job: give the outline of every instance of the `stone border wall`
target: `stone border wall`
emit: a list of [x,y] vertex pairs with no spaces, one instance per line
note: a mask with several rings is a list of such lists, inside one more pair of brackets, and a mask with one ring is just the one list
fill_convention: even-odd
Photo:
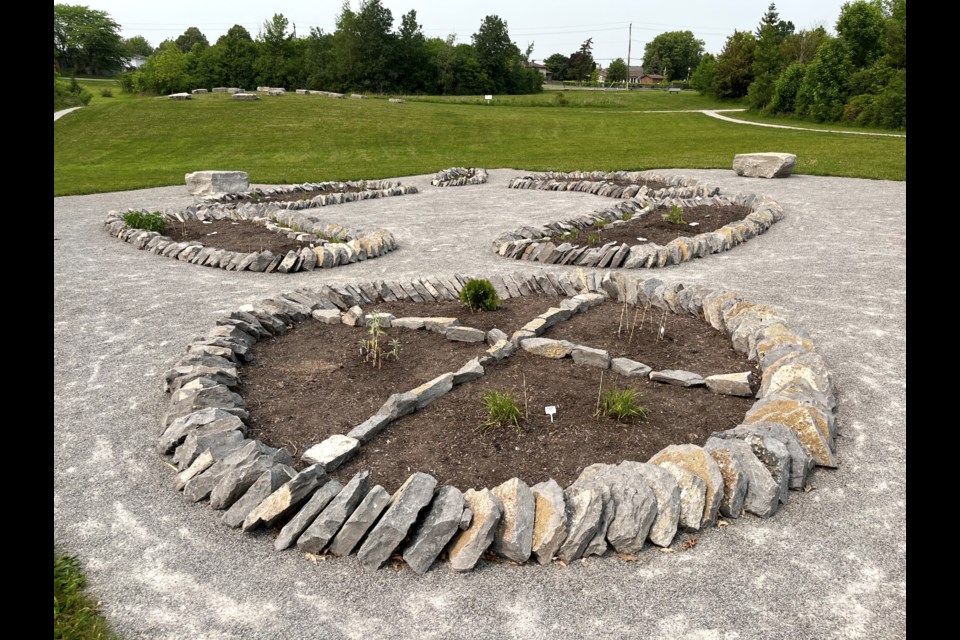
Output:
[[[660,268],[728,250],[762,233],[783,217],[782,207],[770,197],[751,194],[737,194],[732,197],[720,195],[719,188],[680,176],[671,177],[637,172],[612,172],[614,173],[534,174],[510,180],[510,188],[569,191],[580,191],[624,200],[612,207],[568,220],[553,222],[537,227],[526,226],[502,234],[493,241],[493,251],[504,257],[520,260],[596,268]],[[752,211],[742,221],[726,225],[715,231],[678,238],[663,246],[651,242],[633,245],[612,242],[594,248],[568,243],[555,244],[549,238],[571,231],[595,226],[598,221],[615,224],[624,222],[624,215],[637,216],[648,215],[661,207],[677,206],[686,207],[703,205],[725,206],[730,204],[748,206]],[[672,184],[668,188],[652,190],[638,184],[622,187],[607,181],[612,179],[629,180],[655,180]],[[571,182],[557,181],[558,177],[578,178]]]
[[488,172],[482,168],[472,168],[454,167],[437,172],[431,182],[432,186],[443,187],[458,186],[480,184],[486,183],[488,178]]
[[[267,210],[276,208],[297,210],[378,198],[419,193],[415,186],[404,186],[399,181],[379,180],[366,181],[306,183],[268,188],[258,188],[245,192],[203,199],[203,206],[209,207],[222,206],[226,208],[253,208],[264,214]],[[235,202],[246,197],[263,198],[278,194],[285,194],[334,189],[333,193],[319,195],[307,200],[284,202]],[[361,189],[356,192],[342,191],[348,188]]]
[[[587,309],[600,297],[697,317],[729,335],[734,349],[757,361],[763,374],[757,399],[738,427],[713,434],[704,446],[672,444],[645,462],[591,465],[565,490],[552,480],[530,487],[517,477],[491,489],[461,491],[451,486],[438,488],[434,477],[417,471],[391,496],[382,486],[369,487],[367,471],[357,474],[345,485],[326,476],[359,448],[359,438],[337,434],[312,450],[317,462],[296,473],[290,453],[246,438],[249,415],[237,388],[239,363],[252,359],[251,349],[258,340],[283,335],[292,324],[312,317],[342,320],[367,305],[401,299],[415,301],[456,300],[468,277],[427,277],[404,283],[380,280],[362,284],[298,290],[243,307],[217,320],[215,327],[189,345],[184,356],[164,376],[164,389],[172,395],[161,425],[158,449],[180,468],[174,486],[195,503],[207,499],[227,526],[250,531],[262,526],[281,527],[273,546],[279,551],[296,544],[299,552],[343,556],[355,552],[364,568],[378,569],[397,552],[418,575],[426,572],[445,549],[451,570],[470,571],[488,550],[516,562],[550,563],[554,557],[565,563],[612,549],[621,554],[638,554],[647,542],[668,548],[679,531],[703,532],[717,526],[720,517],[772,516],[787,502],[790,490],[803,491],[814,466],[835,467],[836,402],[830,373],[805,332],[791,328],[774,309],[748,301],[737,292],[592,271],[572,277],[542,273],[489,278],[504,298],[548,293],[571,296],[560,308],[575,313]],[[412,391],[393,395],[385,406],[410,413],[451,388],[457,376],[476,377],[480,359],[467,371],[451,372]],[[526,328],[509,339],[498,338],[485,357],[538,338],[522,335]]]
[[272,217],[257,215],[260,209],[255,207],[242,207],[234,209],[223,207],[191,207],[180,211],[163,211],[158,213],[170,224],[191,220],[244,220],[258,224],[287,237],[308,244],[299,250],[276,255],[268,250],[257,252],[238,252],[206,246],[197,241],[178,242],[157,232],[127,227],[124,221],[124,214],[133,210],[109,212],[104,222],[105,229],[110,234],[151,253],[198,265],[236,271],[291,273],[322,268],[331,268],[378,257],[397,248],[397,243],[391,232],[382,228],[369,232],[358,232],[334,223],[323,223],[316,217],[293,211],[275,210]]

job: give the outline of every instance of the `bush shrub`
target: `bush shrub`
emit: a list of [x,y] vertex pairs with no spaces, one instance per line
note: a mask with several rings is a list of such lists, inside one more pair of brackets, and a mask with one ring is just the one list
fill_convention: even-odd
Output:
[[159,212],[132,211],[124,214],[124,222],[128,228],[136,228],[161,233],[165,230],[166,224],[163,218]]
[[59,76],[55,71],[54,76],[54,111],[67,108],[88,105],[93,96],[90,92],[85,89],[73,78],[66,84]]
[[518,405],[512,391],[503,391],[489,390],[484,393],[484,400],[489,417],[488,421],[483,424],[483,427],[496,426],[502,426],[510,424],[519,429],[519,420],[521,413]]
[[500,300],[495,289],[490,281],[485,279],[469,279],[460,292],[460,301],[474,311],[494,311],[500,307]]
[[112,90],[109,88],[101,88],[100,93],[101,97],[108,98],[113,97]]

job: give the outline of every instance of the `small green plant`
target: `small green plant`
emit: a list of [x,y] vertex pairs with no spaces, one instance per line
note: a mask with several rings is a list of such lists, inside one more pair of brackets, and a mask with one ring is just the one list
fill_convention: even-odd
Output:
[[602,231],[608,224],[610,222],[604,219],[598,219],[596,222],[596,227],[598,231]]
[[519,420],[521,412],[512,391],[505,391],[489,390],[484,393],[484,401],[489,418],[480,428],[485,428],[493,426],[503,426],[511,424],[519,430]]
[[628,388],[626,389],[609,389],[603,393],[600,407],[599,414],[604,416],[615,417],[619,422],[626,418],[634,418],[647,419],[647,409],[639,403],[635,389]]
[[671,209],[670,213],[661,214],[661,217],[666,220],[673,224],[681,225],[682,224],[686,224],[682,217],[682,208],[677,205],[673,205]]
[[622,219],[626,221],[627,221],[631,220],[634,215],[633,213],[628,211],[622,214]]
[[562,233],[558,236],[556,238],[557,241],[562,242],[572,241],[577,235],[575,231],[571,230]]
[[587,242],[589,246],[594,246],[598,245],[600,241],[600,237],[598,233],[590,233],[587,237]]
[[460,297],[461,302],[473,311],[494,311],[500,307],[500,300],[493,285],[489,280],[483,279],[469,279],[461,290]]
[[101,88],[100,93],[101,97],[108,98],[109,98],[113,97],[112,90],[109,88]]
[[166,223],[159,212],[132,211],[124,214],[123,218],[126,226],[130,228],[136,228],[159,233],[163,233],[166,227]]
[[374,313],[367,318],[368,338],[360,340],[360,353],[364,358],[365,362],[371,362],[374,367],[381,369],[384,358],[390,358],[398,362],[402,345],[398,339],[391,339],[384,348],[384,344],[387,337],[383,330],[381,317]]

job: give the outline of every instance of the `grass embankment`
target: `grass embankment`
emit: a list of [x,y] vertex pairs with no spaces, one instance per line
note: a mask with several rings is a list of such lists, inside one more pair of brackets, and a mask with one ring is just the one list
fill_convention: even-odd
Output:
[[99,612],[97,603],[84,592],[85,579],[78,560],[74,557],[62,554],[54,547],[54,640],[114,640],[118,637],[112,631],[108,623]]
[[635,113],[660,110],[661,105],[687,96],[630,95],[631,105],[618,108],[572,108],[469,105],[419,101],[395,104],[382,100],[343,100],[289,93],[282,97],[264,97],[254,102],[239,102],[224,94],[206,94],[187,101],[171,101],[163,97],[100,102],[55,122],[54,195],[80,194],[182,184],[184,173],[206,169],[247,170],[253,183],[272,183],[379,178],[430,173],[449,166],[510,167],[534,170],[637,170],[663,168],[730,168],[734,154],[761,151],[786,151],[799,156],[795,173],[880,179],[905,180],[905,139],[808,132],[752,127],[719,121],[697,113]]

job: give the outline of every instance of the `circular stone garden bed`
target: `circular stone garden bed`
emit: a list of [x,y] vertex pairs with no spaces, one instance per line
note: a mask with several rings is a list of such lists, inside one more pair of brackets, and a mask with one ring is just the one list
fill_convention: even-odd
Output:
[[[573,219],[553,222],[537,227],[525,226],[498,236],[492,243],[492,249],[499,255],[512,259],[603,268],[654,268],[677,264],[714,253],[725,251],[760,234],[783,217],[782,208],[772,199],[751,194],[720,195],[719,188],[680,176],[667,177],[630,172],[616,172],[609,174],[534,174],[513,179],[510,188],[579,191],[620,199],[615,206]],[[657,189],[648,188],[650,183],[671,185]],[[666,225],[662,217],[665,213],[671,219]],[[621,233],[632,227],[638,232]]]
[[[354,326],[352,335],[363,335],[367,312],[385,312],[398,300],[454,302],[467,278],[424,278],[408,283],[384,282],[296,291],[237,310],[188,347],[187,353],[165,377],[172,401],[163,421],[159,447],[181,469],[175,484],[190,501],[208,500],[227,525],[249,531],[265,526],[275,531],[274,548],[337,555],[356,553],[363,566],[373,569],[400,559],[420,574],[440,559],[456,571],[472,570],[483,557],[546,563],[557,557],[562,563],[612,550],[629,557],[647,545],[670,547],[679,532],[700,532],[746,513],[768,518],[787,502],[789,490],[803,490],[814,465],[834,467],[835,403],[830,376],[808,337],[789,326],[773,309],[747,301],[734,292],[589,272],[575,282],[565,274],[501,277],[498,287],[534,302],[506,325],[513,326],[544,303],[554,306],[509,335],[436,316],[374,315],[390,337],[410,341],[396,365],[419,357],[413,350],[471,357],[461,367],[458,356],[438,367],[448,371],[425,381],[438,368],[409,374],[377,409],[377,400],[340,419],[359,398],[333,398],[319,390],[312,401],[318,436],[353,426],[347,434],[335,433],[305,451],[290,451],[253,439],[264,426],[253,419],[259,409],[241,394],[241,373],[257,367],[257,341],[280,342],[328,322]],[[601,431],[616,433],[623,450],[604,460],[579,460],[564,470],[559,459],[530,472],[532,487],[515,472],[504,482],[491,487],[501,476],[463,476],[462,483],[483,477],[482,489],[455,486],[423,470],[450,455],[441,425],[459,409],[467,414],[462,430],[484,415],[476,406],[483,383],[527,393],[532,422],[514,428],[494,425],[469,437],[501,438],[499,456],[510,445],[525,447],[540,436],[553,440],[546,452],[572,440],[567,456],[589,448],[578,427],[603,423],[590,414],[571,420],[572,404],[599,391],[599,373],[608,385],[637,386],[649,414],[669,404],[662,392],[681,399],[675,406],[740,391],[756,396],[748,400],[732,396],[729,418],[704,404],[698,421],[663,423],[679,425],[646,462],[636,461],[629,431],[641,436],[645,421],[605,423]],[[272,387],[312,377],[317,383],[357,362],[346,350],[340,355],[305,358],[291,351]],[[391,438],[416,440],[422,426],[436,445],[403,452],[407,469],[374,486],[370,467],[400,455]],[[705,370],[733,373],[713,378],[707,389],[688,372],[660,368],[700,362]],[[727,336],[735,359],[713,362],[715,332],[693,330],[703,323]],[[554,438],[539,413],[557,396],[553,427],[574,426],[574,430]],[[649,352],[652,332],[653,348],[665,351],[653,372],[633,357]],[[473,324],[488,323],[492,315],[459,315]],[[289,414],[302,415],[303,393],[296,397]],[[551,384],[573,391],[571,398],[554,395]],[[593,345],[560,338],[589,335]],[[622,344],[625,324],[637,340]],[[670,389],[658,380],[695,386]]]

